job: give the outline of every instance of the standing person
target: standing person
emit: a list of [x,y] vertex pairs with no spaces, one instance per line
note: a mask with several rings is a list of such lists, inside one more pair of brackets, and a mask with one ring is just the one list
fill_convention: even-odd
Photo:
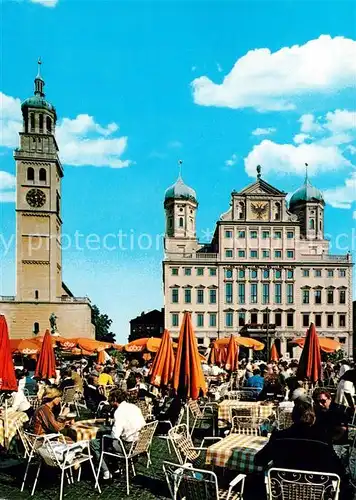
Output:
[[343,407],[351,409],[349,410],[352,414],[355,410],[355,400],[354,402],[355,395],[356,373],[356,369],[348,369],[342,376],[338,384],[337,389],[335,400],[335,403]]
[[351,367],[348,361],[346,360],[342,360],[340,364],[341,365],[340,368],[338,376],[340,380],[345,373],[345,372],[351,369]]

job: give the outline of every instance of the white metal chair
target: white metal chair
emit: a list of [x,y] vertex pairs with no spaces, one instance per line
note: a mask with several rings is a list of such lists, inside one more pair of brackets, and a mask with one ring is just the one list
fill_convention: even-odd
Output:
[[[230,482],[227,490],[219,488],[217,476],[214,472],[202,469],[193,468],[190,464],[182,465],[164,461],[163,464],[163,469],[172,500],[184,499],[191,500],[221,500],[225,499],[234,500],[243,500],[243,496],[245,479],[245,474],[239,474]],[[240,488],[236,491],[232,490],[238,486]]]
[[213,403],[209,403],[201,408],[196,400],[189,400],[188,403],[187,412],[191,412],[193,419],[193,423],[191,431],[192,436],[198,422],[211,421],[212,423],[212,427],[213,435],[215,435],[215,421],[216,415],[214,409]]
[[270,468],[267,474],[266,487],[268,500],[328,500],[338,500],[340,489],[340,478],[337,474],[308,471],[287,469],[275,468]]
[[[168,432],[167,433],[168,434],[159,434],[155,437],[157,437],[162,440],[165,440],[167,443],[169,454],[171,454],[170,438],[169,437]],[[184,406],[180,409],[179,415],[176,424],[177,426],[180,425],[184,415]],[[170,420],[164,420],[158,422],[158,426],[160,424],[164,424],[168,426],[168,431],[171,429],[173,428],[173,426]]]
[[199,447],[195,447],[190,434],[188,428],[186,424],[181,424],[176,426],[175,426],[168,431],[168,435],[171,443],[175,452],[178,462],[183,465],[183,464],[195,462],[199,459],[201,451],[208,449],[204,445],[206,441],[219,441],[223,438],[219,437],[205,437]]
[[249,417],[244,417],[240,416],[238,417],[234,416],[232,420],[232,426],[231,433],[248,435],[261,436],[262,434],[262,430],[261,426],[266,423],[267,419],[259,417],[252,419]]
[[135,477],[136,473],[133,462],[133,458],[143,454],[147,454],[147,468],[151,465],[150,450],[152,441],[158,422],[159,421],[153,421],[143,426],[139,432],[139,435],[137,441],[133,442],[128,452],[126,450],[124,444],[121,439],[114,440],[119,444],[119,451],[114,451],[105,448],[105,442],[109,440],[113,442],[113,437],[105,434],[102,438],[102,448],[96,480],[95,487],[99,485],[99,477],[104,456],[110,456],[125,461],[126,476],[127,494],[128,496],[130,494],[129,473],[130,464]]

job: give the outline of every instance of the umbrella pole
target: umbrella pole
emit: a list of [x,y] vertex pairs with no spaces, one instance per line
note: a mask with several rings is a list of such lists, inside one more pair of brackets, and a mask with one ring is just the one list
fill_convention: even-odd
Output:
[[5,401],[5,410],[4,429],[4,444],[6,449],[8,449],[8,410],[8,402],[6,398]]
[[186,419],[187,421],[187,426],[188,434],[190,434],[189,423],[189,407],[188,403],[186,403],[186,407],[187,415]]

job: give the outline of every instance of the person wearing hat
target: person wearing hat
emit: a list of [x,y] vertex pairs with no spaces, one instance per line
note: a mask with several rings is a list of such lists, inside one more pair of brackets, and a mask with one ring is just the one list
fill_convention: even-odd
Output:
[[69,412],[69,408],[65,408],[57,419],[55,416],[56,408],[60,407],[61,401],[61,394],[60,390],[54,387],[47,387],[42,398],[43,404],[35,411],[33,427],[34,429],[34,434],[41,435],[52,433],[57,433],[63,430],[64,427],[72,425],[73,421],[64,419]]
[[15,411],[20,411],[26,413],[30,420],[34,413],[34,410],[28,400],[24,392],[24,387],[25,375],[24,371],[20,369],[15,369],[15,375],[18,382],[18,390],[12,393],[13,399],[12,407],[11,408]]

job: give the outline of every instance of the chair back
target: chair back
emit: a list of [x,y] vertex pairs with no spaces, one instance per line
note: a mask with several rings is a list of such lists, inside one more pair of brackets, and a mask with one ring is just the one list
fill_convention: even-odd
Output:
[[204,500],[219,500],[218,482],[216,474],[208,470],[197,469],[187,465],[176,464],[165,461],[163,464],[163,470],[166,478],[167,484],[171,494],[171,499]]
[[258,417],[251,419],[251,417],[246,417],[238,416],[240,417],[235,416],[232,420],[232,426],[231,433],[241,434],[246,435],[261,436],[262,434],[261,426],[266,422],[266,419]]
[[293,500],[302,499],[325,500],[338,500],[340,485],[340,478],[337,474],[299,470],[275,468],[268,469],[267,483],[266,485],[270,500]]
[[136,407],[137,405],[140,409],[145,420],[146,421],[153,416],[152,415],[152,414],[150,405],[144,400],[138,400],[136,403]]
[[198,455],[197,451],[193,449],[194,445],[190,435],[186,424],[181,424],[171,428],[168,432],[168,435],[171,442],[175,451],[177,458],[180,464],[184,464],[188,461],[193,461],[197,459]]
[[291,409],[277,409],[277,416],[276,414],[277,419],[278,429],[280,430],[285,429],[289,427],[293,424],[292,415],[292,411],[289,410]]
[[156,428],[158,424],[158,420],[151,422],[144,425],[139,432],[138,438],[133,444],[129,453],[130,457],[132,457],[143,453],[147,453],[149,451]]
[[74,403],[76,395],[77,388],[74,386],[64,387],[62,398],[61,401],[63,406],[68,405],[72,403]]
[[198,418],[203,416],[203,414],[201,410],[197,401],[198,400],[191,400],[191,398],[188,402],[188,408],[191,412],[194,418]]

